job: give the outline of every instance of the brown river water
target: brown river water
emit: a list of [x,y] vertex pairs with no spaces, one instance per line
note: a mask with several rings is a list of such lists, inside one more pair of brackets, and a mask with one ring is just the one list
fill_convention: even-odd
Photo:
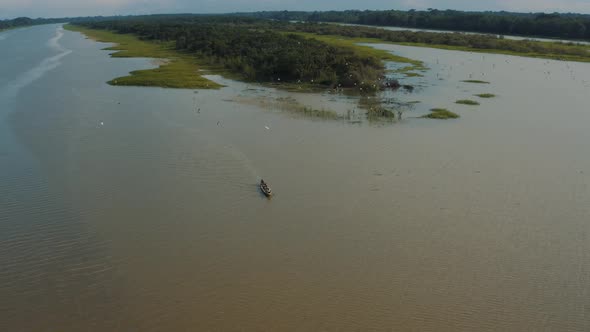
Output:
[[[298,94],[212,77],[228,86],[219,90],[203,91],[108,86],[104,82],[133,70],[152,66],[147,59],[110,59],[104,46],[52,24],[0,33],[0,83],[0,331],[562,331],[590,331],[590,82],[590,64],[385,45],[376,46],[425,62],[431,69],[421,77],[403,80],[418,87],[413,93],[393,92],[390,97],[405,101],[421,101],[398,122],[315,118],[254,101],[284,97],[341,113],[355,110],[355,98],[329,94]],[[461,115],[461,119],[442,121],[417,118],[432,107],[446,107]],[[269,201],[256,188],[262,176],[276,194]],[[455,105],[456,99],[476,98],[482,106]],[[491,84],[471,84],[460,82],[469,78],[485,80]],[[497,98],[478,99],[475,93],[495,93]]]

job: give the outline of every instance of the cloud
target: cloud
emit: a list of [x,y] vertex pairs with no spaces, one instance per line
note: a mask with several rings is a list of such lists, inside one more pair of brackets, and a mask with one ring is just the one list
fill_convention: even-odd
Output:
[[573,12],[590,13],[590,2],[586,0],[570,0],[566,1],[562,0],[533,0],[535,1],[527,0],[497,0],[497,6],[505,10],[523,12]]
[[47,17],[82,16],[107,15],[113,15],[133,13],[139,13],[143,10],[152,13],[160,12],[173,7],[175,0],[52,0],[48,1],[44,0],[0,0],[0,8],[2,8],[2,15],[12,14],[12,16]]

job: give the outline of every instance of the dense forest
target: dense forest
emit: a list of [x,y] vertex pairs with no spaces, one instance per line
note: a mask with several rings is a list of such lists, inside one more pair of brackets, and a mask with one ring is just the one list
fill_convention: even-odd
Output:
[[33,25],[35,21],[35,20],[25,17],[20,17],[10,20],[0,20],[0,30],[5,29],[16,27]]
[[[276,11],[245,13],[224,14],[223,17],[233,16],[286,21],[332,22],[371,25],[394,26],[401,27],[475,32],[502,35],[515,35],[570,39],[590,40],[590,15],[578,14],[542,13],[479,12],[468,12],[452,10],[442,10],[431,9],[424,11],[411,10],[407,11],[393,10],[371,11],[367,10],[363,11],[357,10],[312,12],[292,11]],[[217,15],[195,14],[166,14],[164,15],[136,16],[87,17],[36,19],[23,17],[10,20],[0,21],[0,29],[28,25],[63,22],[81,22],[136,19],[151,20],[175,18],[179,20],[190,20],[215,17]]]
[[[58,23],[73,22],[71,23],[80,22],[101,21],[107,19],[107,17],[98,16],[94,17],[88,17],[56,18],[37,18],[33,19],[28,17],[21,17],[9,20],[0,20],[0,30],[4,29],[20,27],[36,25]],[[112,19],[113,17],[109,17]]]
[[283,32],[273,29],[273,24],[267,21],[261,22],[252,19],[235,17],[219,17],[210,18],[180,17],[143,20],[121,20],[84,23],[80,25],[95,29],[105,29],[121,33],[132,33],[146,40],[173,42],[178,50],[188,52],[211,64],[218,65],[251,81],[314,84],[329,86],[351,87],[358,83],[365,82],[372,87],[384,74],[384,67],[380,60],[371,56],[360,56],[350,48],[332,46],[317,40]]
[[415,28],[463,31],[475,32],[504,35],[516,35],[571,39],[590,39],[590,15],[576,14],[538,13],[480,12],[467,12],[451,10],[440,10],[433,9],[425,11],[418,11],[414,10],[406,11],[393,10],[375,11],[360,11],[356,10],[342,11],[310,12],[295,12],[283,11],[271,12],[243,13],[242,15],[262,18],[290,21],[330,22]]

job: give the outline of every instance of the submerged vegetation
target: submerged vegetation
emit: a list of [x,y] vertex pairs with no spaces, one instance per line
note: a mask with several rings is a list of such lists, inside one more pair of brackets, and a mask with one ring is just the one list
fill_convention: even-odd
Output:
[[464,80],[460,82],[463,82],[467,83],[482,84],[490,84],[490,82],[479,80]]
[[452,119],[459,118],[459,115],[444,108],[432,108],[434,109],[430,109],[431,113],[426,115],[422,116],[422,118],[439,119]]
[[174,45],[169,42],[149,42],[141,40],[135,36],[130,34],[119,34],[104,30],[95,30],[86,28],[76,25],[65,25],[64,28],[73,31],[78,31],[97,41],[115,43],[115,46],[106,48],[106,50],[118,51],[111,54],[114,57],[142,57],[164,59],[158,68],[134,71],[128,76],[116,78],[107,83],[114,85],[145,86],[152,86],[174,88],[218,88],[220,85],[204,78],[199,75],[199,71],[200,67],[195,58],[175,51]]
[[334,111],[326,109],[317,109],[304,105],[294,98],[290,97],[281,97],[277,98],[261,97],[254,98],[240,97],[232,100],[232,101],[248,105],[253,105],[259,107],[275,110],[278,109],[295,115],[325,120],[336,120],[344,118]]
[[393,119],[395,118],[395,114],[393,110],[386,107],[386,103],[381,100],[380,99],[368,96],[364,96],[366,97],[361,98],[359,102],[359,106],[366,111],[367,117],[370,119],[376,119],[380,118]]
[[497,96],[495,94],[487,93],[483,93],[481,94],[477,94],[473,95],[481,98],[493,98]]
[[458,100],[457,99],[456,104],[470,105],[477,106],[475,105],[480,105],[480,103],[476,101],[467,99],[461,99],[463,100]]

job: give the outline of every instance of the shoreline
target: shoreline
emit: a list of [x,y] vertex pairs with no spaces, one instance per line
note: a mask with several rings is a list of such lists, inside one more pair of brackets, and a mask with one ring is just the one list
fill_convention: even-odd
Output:
[[[205,60],[200,59],[196,56],[176,50],[173,42],[144,41],[132,34],[121,34],[107,30],[93,29],[71,24],[65,24],[64,29],[69,31],[78,32],[95,41],[115,44],[102,50],[117,51],[110,54],[111,57],[138,57],[151,59],[151,63],[158,67],[148,69],[132,71],[126,76],[114,78],[106,83],[111,85],[122,86],[145,86],[171,88],[202,89],[217,89],[224,86],[201,76],[204,74],[215,73],[231,79],[250,83],[238,74],[216,65],[207,64]],[[400,63],[406,63],[410,65],[395,72],[404,72],[407,76],[419,74],[407,72],[411,71],[428,69],[420,61],[397,56],[389,52],[358,44],[356,40],[343,37],[338,39],[328,38],[319,38],[313,34],[305,34],[288,32],[284,34],[293,34],[317,40],[336,47],[349,49],[361,56],[373,57],[381,61],[388,61]],[[251,83],[258,83],[266,86],[293,91],[323,91],[330,90],[330,86],[316,84],[284,82],[259,82],[251,81]],[[340,89],[356,91],[353,87]]]

